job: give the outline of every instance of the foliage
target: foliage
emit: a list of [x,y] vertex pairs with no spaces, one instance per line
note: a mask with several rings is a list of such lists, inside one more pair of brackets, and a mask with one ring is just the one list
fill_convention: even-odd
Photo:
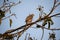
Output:
[[[2,22],[2,20],[3,20],[7,18],[9,18],[14,15],[16,18],[16,14],[12,14],[11,11],[11,7],[16,5],[20,3],[20,0],[18,3],[10,2],[8,1],[10,0],[4,0],[3,4],[0,8],[0,26]],[[8,11],[10,15],[11,16],[5,17],[5,15]],[[8,20],[10,21],[10,28],[12,24],[12,19]]]
[[[54,4],[53,4],[53,7],[51,9],[50,12],[47,14],[45,12],[43,12],[43,9],[44,7],[40,6],[37,8],[39,12],[41,12],[39,13],[39,18],[38,19],[36,19],[36,21],[32,22],[34,16],[34,14],[30,14],[29,16],[27,16],[25,22],[27,23],[24,25],[19,27],[19,28],[16,28],[16,29],[11,29],[11,30],[8,30],[5,32],[6,33],[0,34],[0,38],[1,38],[1,40],[7,39],[10,40],[11,39],[12,40],[14,37],[17,37],[17,40],[19,39],[19,37],[21,37],[21,36],[26,30],[29,29],[32,25],[36,24],[36,28],[41,28],[43,32],[42,34],[41,40],[43,39],[43,35],[44,35],[44,29],[51,30],[51,31],[54,30],[55,31],[55,30],[60,30],[60,28],[57,29],[54,28],[54,29],[53,28],[50,28],[52,24],[53,26],[54,23],[52,19],[52,17],[56,17],[57,16],[60,15],[60,13],[54,14],[54,15],[51,15],[56,8],[57,7],[60,5],[60,2],[57,1],[57,0],[54,0]],[[2,21],[3,20],[7,18],[10,18],[11,16],[15,16],[16,17],[16,14],[12,14],[12,12],[11,12],[10,8],[13,6],[14,6],[20,3],[20,1],[18,3],[10,2],[10,3],[6,3],[6,2],[9,2],[9,0],[4,0],[4,3],[3,6],[0,7],[0,25],[1,25]],[[51,33],[49,37],[49,39],[52,38],[53,40],[55,40],[55,34]],[[10,14],[11,14],[10,16],[7,17],[5,17],[6,12],[8,12],[9,11]],[[12,19],[9,19],[10,22],[10,27],[12,26],[12,22],[13,22]],[[31,38],[29,33],[28,40],[33,40],[32,36]],[[42,22],[42,25],[39,24],[37,24],[38,22]],[[16,33],[12,33],[18,30],[20,30],[20,31],[16,32]],[[45,27],[48,24],[48,28],[47,27]],[[9,6],[8,4],[10,4]],[[42,15],[44,15],[43,17]],[[21,31],[20,29],[22,29]],[[25,38],[25,40],[27,39]],[[11,3],[13,3],[11,4]],[[42,13],[40,14],[40,13]],[[7,5],[7,6],[6,6]],[[36,39],[37,40],[37,39]]]

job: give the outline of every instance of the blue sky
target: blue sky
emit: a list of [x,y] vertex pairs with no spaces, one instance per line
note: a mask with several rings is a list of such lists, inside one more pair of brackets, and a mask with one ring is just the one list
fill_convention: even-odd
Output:
[[[21,0],[21,3],[11,8],[12,13],[15,13],[17,17],[17,20],[13,15],[11,18],[13,21],[12,27],[10,29],[9,25],[8,21],[9,23],[9,18],[2,21],[2,25],[0,27],[0,33],[4,33],[6,30],[11,29],[17,28],[25,24],[25,18],[30,14],[34,13],[35,17],[34,15],[33,21],[35,21],[38,17],[39,11],[35,9],[40,5],[44,7],[44,11],[45,13],[49,13],[49,10],[51,10],[53,4],[53,0]],[[42,30],[40,29],[29,28],[22,36],[22,37],[20,37],[21,40],[25,40],[23,38],[25,37],[26,33],[30,33],[32,37],[34,37],[38,39],[39,40],[40,40],[42,32]],[[60,18],[53,18],[53,20],[55,24],[51,26],[54,27],[58,27],[59,29],[60,24],[60,20],[59,22]],[[52,31],[47,30],[49,31],[45,30],[45,34],[43,40],[47,40],[48,38],[48,33]],[[58,40],[60,36],[60,31],[56,31],[57,35],[56,33],[56,36]],[[59,8],[60,10],[60,6],[56,8],[55,12],[52,13],[56,13],[60,12]],[[10,0],[14,2],[18,2],[20,0]],[[0,0],[0,6],[2,4],[3,0]],[[31,26],[33,27],[37,26],[35,25]],[[8,14],[9,13],[5,14],[8,15]],[[57,20],[58,20],[58,21],[57,22]],[[23,36],[23,35],[24,35],[25,36]]]

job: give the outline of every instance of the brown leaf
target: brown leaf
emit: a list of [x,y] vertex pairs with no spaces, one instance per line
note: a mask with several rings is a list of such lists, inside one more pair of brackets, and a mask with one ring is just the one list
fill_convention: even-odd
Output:
[[5,17],[5,11],[0,10],[0,19],[4,17]]
[[12,25],[12,19],[10,19],[10,28]]
[[2,22],[2,19],[0,19],[0,26]]

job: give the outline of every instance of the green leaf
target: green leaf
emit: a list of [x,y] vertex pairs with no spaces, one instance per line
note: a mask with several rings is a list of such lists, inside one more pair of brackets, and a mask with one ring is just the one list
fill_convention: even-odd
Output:
[[50,29],[50,22],[48,20],[48,29]]
[[52,19],[51,21],[51,25],[55,24],[54,23]]
[[10,19],[10,28],[12,25],[12,19]]
[[52,26],[54,24],[53,20],[50,18],[48,18],[48,20]]

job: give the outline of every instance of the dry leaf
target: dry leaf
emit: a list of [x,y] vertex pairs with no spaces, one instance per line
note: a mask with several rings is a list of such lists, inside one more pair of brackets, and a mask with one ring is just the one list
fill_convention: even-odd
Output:
[[12,19],[10,19],[10,28],[12,25]]
[[1,26],[2,19],[0,19],[0,24]]
[[4,17],[5,17],[5,11],[0,10],[0,19]]

